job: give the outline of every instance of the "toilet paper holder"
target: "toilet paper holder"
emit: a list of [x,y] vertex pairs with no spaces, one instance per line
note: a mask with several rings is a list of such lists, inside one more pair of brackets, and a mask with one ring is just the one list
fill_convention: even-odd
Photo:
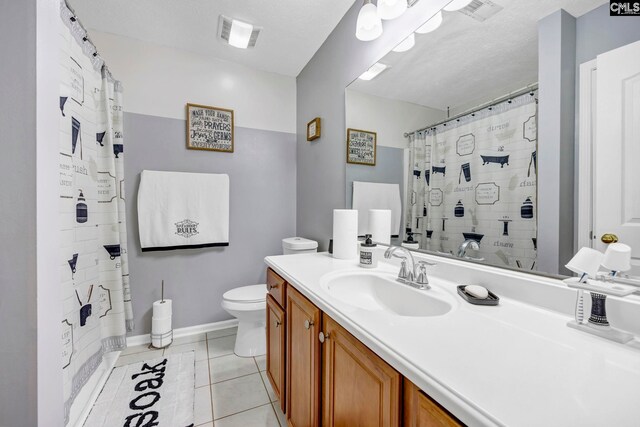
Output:
[[[152,316],[152,329],[150,334],[151,342],[148,348],[162,349],[167,347],[171,345],[173,341],[173,328],[170,327],[169,331],[158,333],[154,333],[154,329],[153,327],[156,316]],[[162,280],[161,285],[161,299],[160,304],[165,304],[164,293],[164,280]],[[169,326],[171,323],[171,300],[167,300],[169,308]],[[154,315],[155,313],[156,306],[154,302]]]

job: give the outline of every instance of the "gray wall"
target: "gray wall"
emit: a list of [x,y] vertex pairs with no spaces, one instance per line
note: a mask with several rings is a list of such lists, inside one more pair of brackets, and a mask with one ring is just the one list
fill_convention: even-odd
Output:
[[[160,281],[165,279],[165,297],[173,299],[173,328],[203,324],[232,318],[220,306],[224,292],[235,287],[263,283],[265,279],[264,256],[282,253],[281,239],[296,235],[296,147],[294,134],[235,127],[235,153],[223,153],[184,149],[186,121],[125,112],[125,166],[129,241],[128,245],[133,304],[136,325],[133,335],[150,333],[152,302],[160,298]],[[223,248],[213,248],[141,253],[139,241],[137,213],[137,190],[141,173],[145,169],[189,172],[226,173],[230,179],[230,246]]]
[[[405,193],[404,184],[404,149],[392,147],[378,146],[376,156],[376,166],[371,166],[352,164],[346,164],[346,185],[345,189],[346,199],[346,207],[350,209],[352,205],[353,187],[353,181],[384,183],[398,184],[400,186],[401,202],[404,209],[404,197]],[[405,225],[403,220],[401,222],[401,228]],[[404,215],[400,217],[404,219]],[[397,229],[394,233],[398,233]]]
[[[345,207],[345,187],[346,183],[345,160],[346,153],[345,140],[345,87],[376,61],[383,57],[388,51],[450,1],[447,0],[420,1],[399,19],[384,22],[384,35],[372,42],[360,42],[355,36],[355,26],[357,15],[362,3],[357,0],[297,78],[297,221],[297,234],[320,242],[320,250],[326,250],[332,231],[332,209]],[[322,117],[322,137],[310,143],[306,141],[306,123],[315,117]]]
[[640,40],[640,17],[627,16],[625,17],[613,17],[609,16],[609,2],[583,15],[577,19],[576,28],[576,66],[590,60],[595,59],[597,55],[633,42]]
[[538,270],[544,272],[568,274],[567,270],[563,267],[573,255],[574,235],[574,150],[575,92],[575,77],[576,19],[563,9],[539,20],[539,104],[538,127]]
[[0,284],[0,385],[0,425],[4,427],[37,425],[36,313],[36,94],[36,2],[3,0],[0,7],[0,56],[2,63],[0,70],[0,142],[3,148],[0,158],[0,175],[2,184],[0,188],[0,216],[2,223],[0,230],[0,269],[2,280]]

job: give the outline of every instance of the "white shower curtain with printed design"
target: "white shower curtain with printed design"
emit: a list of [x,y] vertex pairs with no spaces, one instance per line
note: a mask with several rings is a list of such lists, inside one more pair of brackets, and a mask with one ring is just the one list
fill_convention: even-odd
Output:
[[537,198],[537,92],[531,92],[515,98],[410,136],[412,163],[410,193],[406,229],[415,233],[421,248],[456,255],[459,247],[465,240],[476,240],[480,245],[480,251],[474,255],[490,263],[528,269],[535,269],[537,242],[536,204]]
[[86,38],[86,34],[63,0],[61,4],[60,44],[60,75],[59,196],[60,234],[62,245],[60,249],[60,272],[62,292],[62,355],[64,411],[67,424],[71,406],[75,398],[102,361],[103,353],[126,348],[126,331],[134,329],[128,272],[124,185],[122,88],[120,82],[114,80],[92,45]]

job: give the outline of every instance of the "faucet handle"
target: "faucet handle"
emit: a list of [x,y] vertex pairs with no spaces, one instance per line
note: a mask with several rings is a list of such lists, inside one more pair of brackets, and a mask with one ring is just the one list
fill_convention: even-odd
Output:
[[426,267],[429,266],[434,266],[438,264],[426,261],[417,261],[417,266],[419,266],[419,272],[417,276],[416,281],[418,284],[424,285],[428,285],[429,283],[427,275]]
[[398,278],[401,279],[411,282],[414,280],[414,273],[407,268],[406,262],[406,258],[402,257],[401,266],[401,268],[398,274]]
[[428,261],[420,260],[418,260],[417,262],[416,260],[416,264],[420,266],[421,269],[427,266],[436,266],[437,264],[438,263]]

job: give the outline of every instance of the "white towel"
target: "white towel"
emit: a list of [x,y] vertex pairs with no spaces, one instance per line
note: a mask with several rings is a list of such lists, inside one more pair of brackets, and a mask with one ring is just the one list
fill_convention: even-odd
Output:
[[153,251],[192,248],[198,248],[229,245],[229,177],[225,174],[212,174],[151,171],[146,170],[141,173],[141,179],[138,194],[138,212],[139,232],[142,251]]
[[368,225],[368,215],[370,209],[386,209],[391,210],[391,231],[392,235],[399,235],[401,220],[401,206],[400,189],[398,184],[363,182],[353,181],[353,188],[352,208],[358,210],[358,235],[362,236],[370,233]]

